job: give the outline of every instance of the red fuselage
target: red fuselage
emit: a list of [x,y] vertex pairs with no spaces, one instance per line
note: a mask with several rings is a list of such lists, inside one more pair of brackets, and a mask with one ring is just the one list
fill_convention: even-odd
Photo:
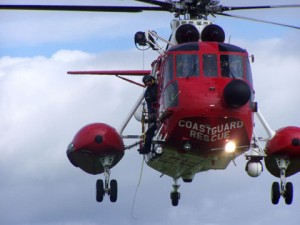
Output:
[[[174,162],[177,158],[178,164],[182,163],[182,158],[196,157],[190,161],[197,161],[206,160],[199,171],[210,169],[224,169],[232,159],[249,149],[252,135],[253,123],[253,113],[254,109],[252,80],[247,51],[229,44],[210,42],[196,42],[179,45],[172,48],[158,61],[154,68],[160,72],[154,71],[157,75],[159,86],[159,105],[158,112],[159,122],[158,126],[159,132],[157,136],[164,140],[163,147],[165,152],[159,159],[149,161],[148,164],[164,173],[169,173],[162,170],[159,160]],[[228,158],[224,150],[227,141],[233,141],[237,147],[236,152]],[[180,176],[186,172],[184,168],[181,173],[173,174],[170,169],[169,176]],[[183,145],[188,142],[191,146],[190,152],[185,151]],[[189,61],[189,71],[183,71],[185,61]],[[234,63],[236,67],[230,68]],[[176,167],[176,163],[172,164]]]

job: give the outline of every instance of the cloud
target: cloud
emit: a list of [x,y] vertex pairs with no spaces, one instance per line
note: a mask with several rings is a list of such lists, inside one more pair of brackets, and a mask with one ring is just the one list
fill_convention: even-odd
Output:
[[[100,79],[94,76],[86,77],[73,77],[66,74],[67,69],[79,66],[81,60],[82,70],[92,65],[84,65],[88,60],[101,62],[103,58],[81,52],[67,51],[56,52],[51,58],[42,57],[24,58],[15,58],[5,57],[1,58],[1,69],[2,73],[1,80],[1,127],[3,132],[0,142],[5,149],[1,158],[1,174],[3,179],[1,191],[1,199],[6,199],[8,208],[15,208],[13,204],[25,209],[15,217],[7,211],[5,205],[1,217],[1,223],[10,224],[40,223],[47,219],[48,215],[57,216],[59,221],[63,220],[64,215],[59,216],[56,208],[60,208],[61,213],[67,205],[59,203],[61,199],[69,193],[75,194],[68,197],[73,198],[78,194],[73,192],[78,184],[70,179],[67,172],[72,167],[68,162],[65,152],[67,146],[78,129],[88,123],[102,120],[107,123],[118,124],[124,119],[117,112],[124,112],[120,105],[121,101],[120,96],[128,97],[130,103],[135,96],[130,97],[123,83],[113,77]],[[131,88],[131,94],[142,92],[140,88]],[[105,64],[108,68],[109,61]],[[90,183],[91,187],[95,186]]]
[[[297,63],[300,58],[300,54],[295,49],[299,48],[299,43],[292,38],[287,37],[287,39],[276,39],[276,38],[268,40],[255,42],[251,48],[255,56],[255,61],[252,66],[257,100],[259,102],[259,106],[266,115],[272,120],[273,126],[277,129],[285,124],[290,125],[296,122],[294,125],[299,125],[294,119],[292,115],[296,115],[298,108],[295,103],[300,97],[297,86],[300,80],[299,76],[300,68],[299,64]],[[290,115],[285,117],[280,120],[277,120],[279,114],[282,115]]]
[[[0,142],[3,149],[0,168],[2,180],[0,195],[6,204],[1,207],[1,222],[7,224],[67,224],[71,223],[86,224],[116,224],[123,220],[122,224],[180,224],[185,221],[191,224],[198,224],[200,220],[205,224],[261,224],[293,218],[297,222],[297,203],[300,195],[295,191],[295,202],[287,212],[282,202],[274,208],[269,200],[271,182],[276,179],[266,172],[257,179],[249,178],[244,171],[245,161],[242,156],[237,161],[237,169],[232,164],[226,171],[212,171],[198,174],[192,184],[181,184],[182,198],[177,209],[171,206],[169,196],[173,179],[165,177],[159,178],[160,174],[144,166],[142,181],[138,191],[133,213],[135,219],[130,216],[133,199],[141,168],[141,156],[132,150],[126,154],[124,158],[112,171],[112,177],[119,181],[119,201],[115,204],[110,203],[107,198],[99,206],[94,200],[94,187],[97,177],[86,174],[69,163],[65,154],[66,147],[78,129],[88,123],[99,121],[111,124],[117,129],[142,90],[113,77],[85,76],[71,76],[66,74],[67,70],[102,69],[134,69],[138,63],[142,66],[141,53],[136,51],[110,52],[95,54],[79,51],[60,50],[49,57],[42,56],[22,58],[2,57],[0,61],[1,81],[1,101],[0,107],[1,125],[3,132]],[[285,57],[281,59],[286,41],[271,39],[253,43],[248,47],[256,54],[256,61],[253,65],[253,70],[258,98],[265,105],[270,107],[268,116],[270,124],[276,123],[280,114],[280,105],[287,103],[278,102],[283,98],[279,93],[297,101],[299,95],[288,96],[297,82],[290,82],[286,92],[284,82],[297,79],[294,74],[298,74],[299,68],[295,63],[300,58],[293,49],[285,52]],[[291,113],[287,120],[297,126],[297,114]],[[245,221],[246,213],[251,209],[257,216]],[[298,109],[296,105],[286,105],[286,111],[294,112]],[[283,214],[282,218],[277,218],[272,214],[274,210]],[[8,211],[12,208],[20,213],[15,217]],[[295,178],[289,179],[294,181],[295,187],[299,185]],[[278,104],[273,104],[271,100],[277,98]],[[153,58],[148,56],[147,66]],[[282,75],[287,68],[290,72]],[[131,127],[138,129],[137,123]],[[117,219],[112,212],[118,213]],[[129,130],[129,133],[137,131]],[[269,83],[269,87],[264,85]]]
[[[54,44],[65,46],[87,46],[93,43],[94,48],[106,47],[102,43],[109,38],[110,42],[114,42],[118,46],[129,46],[129,42],[123,42],[124,38],[131,39],[130,45],[133,46],[134,33],[140,30],[151,29],[165,30],[169,31],[169,23],[161,23],[162,19],[169,21],[173,17],[171,13],[144,12],[144,14],[138,13],[103,13],[81,12],[60,12],[46,11],[42,12],[38,11],[1,11],[0,18],[0,27],[2,31],[0,47],[4,49],[11,48],[22,48],[27,47],[27,52],[32,48],[43,48],[45,44],[52,48]],[[102,5],[126,5],[137,5],[130,1],[126,1],[122,4],[122,1],[111,1]],[[75,1],[73,5],[95,5],[95,2],[89,2]],[[145,15],[151,19],[145,21]],[[47,4],[53,4],[53,0],[51,2]],[[6,4],[12,4],[10,1]],[[36,5],[36,2],[31,3]]]
[[[299,220],[299,210],[300,194],[297,189],[300,185],[296,175],[288,178],[294,185],[294,205],[286,206],[282,201],[276,206],[271,205],[270,192],[272,182],[278,180],[266,171],[259,177],[254,179],[248,176],[244,170],[246,161],[242,155],[236,161],[236,167],[231,163],[225,171],[210,171],[197,174],[194,181],[189,185],[180,181],[181,200],[178,207],[171,207],[170,194],[173,183],[172,179],[152,170],[145,165],[142,171],[142,158],[135,149],[127,151],[123,159],[112,171],[112,178],[117,179],[119,186],[119,196],[117,204],[110,203],[107,195],[102,204],[95,203],[95,181],[103,176],[92,176],[71,165],[66,156],[66,148],[77,131],[83,126],[92,122],[104,122],[118,129],[131,107],[142,92],[141,88],[127,83],[114,77],[101,76],[72,76],[65,73],[70,70],[125,69],[147,69],[157,54],[140,52],[133,49],[100,51],[91,53],[80,48],[81,42],[74,51],[65,48],[47,55],[18,57],[8,54],[0,58],[0,127],[1,131],[0,184],[0,223],[8,225],[56,225],[77,224],[90,225],[133,224],[146,225],[161,224],[172,225],[187,224],[225,225],[244,224],[248,225],[281,224],[289,221],[289,225],[297,225]],[[242,46],[255,55],[255,61],[252,65],[256,95],[259,106],[272,127],[276,129],[288,125],[300,126],[298,117],[299,101],[298,85],[300,69],[298,63],[300,59],[298,33],[288,32],[279,37],[257,38],[251,41],[247,37],[232,38],[232,43]],[[75,42],[87,36],[100,33],[107,46],[112,45],[108,40],[114,35],[122,36],[126,29],[125,25],[109,33],[109,39],[102,32],[106,24],[100,26],[101,18],[95,15],[86,20],[90,25],[85,34],[76,25],[80,24],[80,19],[58,16],[63,27],[68,23],[70,27],[56,36],[53,24],[58,23],[53,15],[51,27],[46,20],[39,24],[36,20],[42,18],[37,16],[30,21],[37,27],[32,27],[33,34],[27,44],[34,44],[34,41],[49,42],[69,39]],[[8,34],[1,36],[1,40],[14,40],[15,45],[22,39],[15,29]],[[48,37],[40,33],[42,23],[47,24],[53,35]],[[126,132],[132,134],[140,131],[139,124],[132,122]],[[24,29],[25,24],[19,23],[14,12],[7,20]],[[133,22],[144,23],[129,19],[128,32],[136,28]],[[133,206],[134,196],[139,180],[142,172],[142,180]],[[113,18],[112,28],[123,19]],[[156,21],[162,20],[159,16]],[[259,127],[259,133],[263,133]]]

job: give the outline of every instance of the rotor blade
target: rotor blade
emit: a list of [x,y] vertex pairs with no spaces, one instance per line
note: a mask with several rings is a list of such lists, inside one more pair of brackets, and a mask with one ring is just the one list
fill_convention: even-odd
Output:
[[134,0],[136,1],[146,3],[155,5],[160,6],[166,9],[171,9],[172,5],[171,3],[164,2],[153,0]]
[[294,4],[292,5],[274,5],[258,6],[240,6],[236,7],[232,6],[222,6],[222,11],[240,10],[257,9],[265,9],[282,8],[295,8],[300,7],[300,4]]
[[0,10],[33,10],[48,11],[46,10],[53,11],[76,11],[97,12],[124,12],[135,13],[145,11],[167,11],[167,10],[161,7],[153,7],[131,6],[94,6],[72,5],[0,5]]
[[223,13],[215,13],[215,14],[224,16],[231,17],[235,18],[248,20],[258,22],[266,23],[276,25],[292,28],[296,29],[300,29],[300,27],[296,26],[290,25],[274,22],[263,20],[257,19],[241,16],[229,14]]

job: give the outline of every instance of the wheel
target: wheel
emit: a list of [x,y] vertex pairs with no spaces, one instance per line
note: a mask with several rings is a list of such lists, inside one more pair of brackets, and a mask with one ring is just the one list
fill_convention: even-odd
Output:
[[117,181],[115,180],[111,180],[110,183],[110,201],[112,202],[116,202],[117,200],[117,190],[118,192],[117,188],[118,190],[117,185]]
[[102,202],[103,200],[103,199],[105,192],[103,182],[103,180],[99,179],[98,181],[97,179],[96,186],[96,201],[98,202]]
[[279,183],[277,182],[273,182],[272,186],[271,195],[272,203],[274,204],[278,204],[280,197],[280,190]]
[[291,182],[287,182],[286,184],[284,198],[285,196],[285,203],[289,205],[292,203],[293,199],[293,186]]
[[173,206],[177,206],[179,202],[180,197],[180,193],[178,192],[171,192],[171,195],[170,195],[172,203]]

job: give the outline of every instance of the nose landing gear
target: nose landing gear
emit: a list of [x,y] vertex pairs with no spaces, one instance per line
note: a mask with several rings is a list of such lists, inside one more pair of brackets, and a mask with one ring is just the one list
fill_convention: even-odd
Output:
[[180,196],[180,192],[178,192],[178,190],[180,186],[179,184],[178,186],[177,180],[175,177],[174,180],[173,189],[170,194],[171,201],[173,206],[177,206],[179,202]]

